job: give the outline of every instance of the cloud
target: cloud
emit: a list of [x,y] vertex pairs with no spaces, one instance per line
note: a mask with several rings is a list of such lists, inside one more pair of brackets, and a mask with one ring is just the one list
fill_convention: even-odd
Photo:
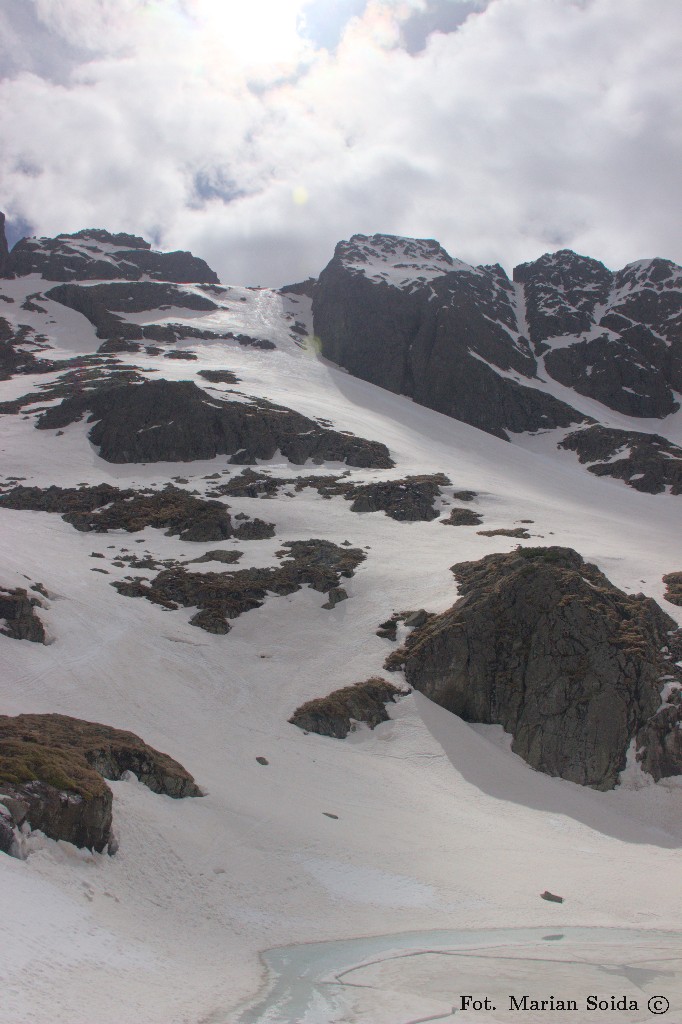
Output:
[[[288,4],[286,25],[295,24],[297,11],[307,19],[308,33],[267,65],[246,54],[254,22],[230,22],[224,0],[16,0],[32,17],[12,22],[19,37],[6,78],[0,84],[0,208],[48,233],[96,225],[158,237],[164,245],[190,248],[213,264],[224,280],[280,284],[320,272],[338,239],[356,232],[382,231],[438,238],[453,254],[473,262],[502,261],[507,268],[550,249],[572,247],[617,266],[645,255],[682,259],[679,172],[682,142],[677,41],[682,23],[680,0],[657,0],[656,16],[638,0],[404,0],[347,1],[345,21],[312,30],[311,14],[323,15],[324,2]],[[40,45],[31,49],[30,26],[40,25]],[[0,18],[7,16],[9,0],[0,0]]]

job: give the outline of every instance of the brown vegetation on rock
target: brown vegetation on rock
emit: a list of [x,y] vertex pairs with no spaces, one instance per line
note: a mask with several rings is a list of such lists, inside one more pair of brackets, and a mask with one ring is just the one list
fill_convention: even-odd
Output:
[[324,697],[311,700],[298,707],[288,721],[305,731],[342,739],[353,729],[353,722],[364,722],[372,729],[381,723],[390,720],[385,706],[410,692],[402,689],[379,677],[373,677],[363,682],[336,690]]
[[80,531],[101,533],[113,530],[139,531],[149,526],[165,530],[167,536],[177,535],[184,541],[208,542],[237,537],[244,540],[268,538],[274,535],[274,525],[261,520],[244,518],[238,525],[234,523],[226,505],[221,502],[201,499],[182,489],[167,485],[162,491],[138,491],[102,484],[77,488],[62,488],[54,485],[45,488],[17,486],[0,497],[0,508],[16,509],[62,513],[63,519]]
[[28,714],[14,717],[0,716],[0,800],[9,810],[14,826],[28,822],[33,829],[41,829],[47,836],[102,851],[111,840],[111,792],[103,778],[119,780],[125,771],[133,771],[152,791],[176,798],[202,795],[193,778],[177,761],[149,746],[133,733],[58,714]]
[[129,597],[143,597],[166,608],[193,607],[199,609],[189,622],[209,632],[225,634],[230,628],[228,620],[261,606],[268,593],[283,595],[294,593],[306,585],[317,591],[328,594],[339,586],[340,578],[352,576],[356,568],[365,558],[364,552],[356,548],[341,547],[324,540],[291,541],[277,554],[283,557],[281,565],[274,567],[245,569],[228,572],[193,573],[180,566],[163,571],[149,582],[139,579],[112,583],[119,593]]

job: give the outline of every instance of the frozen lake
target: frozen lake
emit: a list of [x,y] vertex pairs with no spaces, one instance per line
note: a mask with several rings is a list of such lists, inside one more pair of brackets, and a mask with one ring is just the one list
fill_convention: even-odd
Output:
[[447,1021],[463,1024],[479,1020],[491,1024],[558,1024],[617,1021],[621,1024],[682,1020],[682,934],[677,932],[575,927],[416,932],[282,947],[262,954],[270,976],[267,992],[234,1019],[235,1024],[412,1024],[429,1021]]

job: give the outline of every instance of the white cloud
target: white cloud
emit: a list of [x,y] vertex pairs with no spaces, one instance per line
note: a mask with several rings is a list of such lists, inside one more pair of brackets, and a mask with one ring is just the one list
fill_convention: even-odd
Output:
[[[502,261],[506,266],[567,245],[618,266],[644,255],[682,259],[679,170],[682,145],[678,48],[682,18],[680,0],[656,0],[655,9],[636,0],[491,0],[453,31],[429,35],[424,48],[412,56],[405,48],[404,27],[414,16],[443,8],[443,0],[370,0],[361,18],[350,14],[342,40],[332,52],[284,37],[280,61],[265,66],[234,46],[229,15],[241,2],[196,0],[151,4],[136,0],[35,0],[33,13],[53,41],[51,67],[27,41],[22,72],[19,45],[10,75],[0,86],[0,207],[49,233],[94,225],[159,235],[164,245],[190,248],[213,264],[224,279],[276,284],[318,272],[331,256],[335,241],[357,231],[385,231],[438,238],[453,254],[475,262]],[[285,12],[290,24],[298,6],[292,1]],[[0,17],[10,0],[0,0]]]

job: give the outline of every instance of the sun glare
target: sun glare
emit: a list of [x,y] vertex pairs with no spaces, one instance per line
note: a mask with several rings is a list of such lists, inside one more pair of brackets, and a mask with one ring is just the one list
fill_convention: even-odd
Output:
[[305,44],[297,32],[297,17],[304,4],[304,0],[191,0],[190,9],[198,24],[213,36],[214,42],[231,54],[238,63],[249,68],[261,68],[267,65],[285,65],[295,63],[305,48]]

